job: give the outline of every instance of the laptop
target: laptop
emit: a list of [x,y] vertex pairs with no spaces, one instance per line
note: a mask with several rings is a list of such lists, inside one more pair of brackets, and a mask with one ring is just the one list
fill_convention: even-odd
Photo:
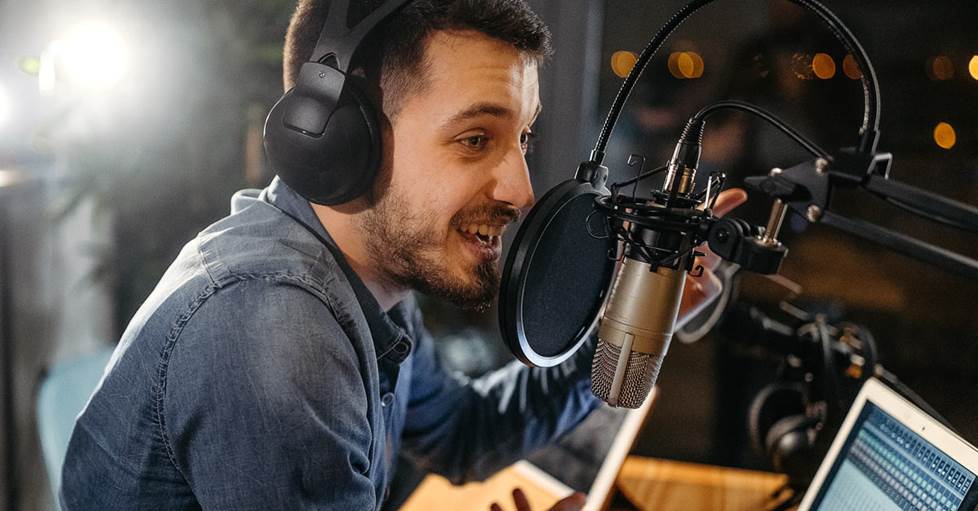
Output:
[[583,423],[553,446],[516,463],[485,481],[455,486],[440,476],[429,474],[401,507],[402,511],[458,510],[459,503],[464,503],[463,509],[488,510],[491,503],[499,503],[503,509],[512,509],[511,490],[517,486],[523,490],[534,510],[548,510],[556,501],[579,490],[588,496],[583,511],[598,511],[605,508],[613,494],[615,480],[644,423],[650,415],[659,388],[654,387],[642,406],[633,410],[619,409],[603,406],[593,412]]
[[870,379],[863,386],[800,505],[799,511],[856,510],[908,510],[973,511],[978,509],[978,450],[960,437],[876,379]]

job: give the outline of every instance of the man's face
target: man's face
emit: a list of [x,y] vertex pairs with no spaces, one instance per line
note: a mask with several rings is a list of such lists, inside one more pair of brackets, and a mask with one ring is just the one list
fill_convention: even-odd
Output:
[[399,113],[392,120],[392,137],[385,138],[387,162],[371,197],[372,207],[362,215],[361,226],[370,255],[385,278],[394,283],[444,298],[464,307],[483,309],[490,304],[498,288],[502,231],[534,202],[525,157],[532,126],[540,109],[537,64],[509,45],[472,31],[437,32],[430,37],[426,52],[429,65],[424,89],[403,99]]

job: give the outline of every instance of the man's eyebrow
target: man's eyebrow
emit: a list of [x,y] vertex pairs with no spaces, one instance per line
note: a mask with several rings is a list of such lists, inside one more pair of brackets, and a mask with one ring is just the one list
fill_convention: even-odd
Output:
[[[470,119],[485,115],[500,118],[507,118],[513,116],[513,111],[506,107],[495,103],[487,102],[481,102],[473,105],[465,110],[454,115],[444,123],[444,126],[451,126]],[[542,104],[538,103],[536,110],[531,118],[535,120],[542,111]]]
[[495,103],[485,102],[481,102],[473,105],[465,110],[454,115],[443,125],[449,126],[484,115],[501,118],[511,117],[514,113],[509,108]]

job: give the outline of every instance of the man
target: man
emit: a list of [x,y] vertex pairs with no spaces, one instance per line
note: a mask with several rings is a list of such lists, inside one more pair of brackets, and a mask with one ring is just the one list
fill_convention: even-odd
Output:
[[[239,193],[232,199],[232,214],[208,228],[187,245],[127,328],[103,381],[76,424],[65,465],[61,498],[64,509],[377,509],[384,503],[396,453],[403,452],[421,466],[458,482],[484,478],[576,425],[598,404],[588,388],[592,345],[558,368],[532,369],[513,364],[476,381],[463,381],[443,372],[410,291],[415,289],[468,307],[485,308],[498,288],[501,233],[534,201],[524,157],[540,107],[537,66],[550,49],[547,29],[521,0],[425,0],[411,3],[379,28],[361,67],[384,114],[384,162],[376,183],[365,196],[335,207],[313,205],[277,179],[261,193]],[[326,13],[326,1],[300,0],[286,40],[285,79],[287,89],[315,44]]]

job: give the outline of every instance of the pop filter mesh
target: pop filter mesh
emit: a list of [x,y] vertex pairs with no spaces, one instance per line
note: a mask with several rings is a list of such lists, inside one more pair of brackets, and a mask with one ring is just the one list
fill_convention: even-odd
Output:
[[586,221],[595,234],[602,235],[604,231],[605,215],[593,210],[594,193],[585,193],[577,196],[563,204],[543,230],[538,243],[526,262],[528,269],[522,296],[522,326],[529,346],[540,355],[550,357],[559,355],[572,347],[592,324],[598,312],[611,276],[614,263],[609,257],[609,249],[615,245],[608,239],[597,239],[591,235],[586,227]]

